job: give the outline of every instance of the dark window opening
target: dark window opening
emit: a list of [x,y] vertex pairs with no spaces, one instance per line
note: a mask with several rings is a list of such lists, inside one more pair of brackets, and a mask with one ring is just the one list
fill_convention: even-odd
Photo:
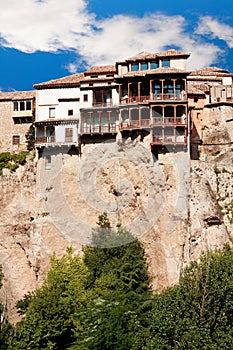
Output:
[[12,144],[15,145],[19,145],[20,143],[20,136],[18,135],[13,135],[12,138]]

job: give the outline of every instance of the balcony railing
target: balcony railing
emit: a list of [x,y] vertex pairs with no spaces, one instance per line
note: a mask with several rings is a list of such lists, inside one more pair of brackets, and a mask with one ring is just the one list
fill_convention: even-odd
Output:
[[55,143],[56,141],[56,140],[55,136],[38,136],[36,137],[36,141],[37,145],[39,143]]
[[177,118],[171,117],[153,117],[153,121],[152,125],[167,125],[171,124],[176,125],[186,125],[187,123],[187,118],[185,117],[175,117]]
[[91,134],[95,133],[96,134],[111,133],[115,133],[117,130],[116,124],[101,125],[97,125],[98,124],[94,125],[82,125],[81,128],[81,133],[84,134]]
[[164,93],[162,94],[154,94],[143,96],[136,96],[124,97],[120,98],[120,104],[128,104],[141,103],[145,103],[153,101],[176,100],[186,100],[188,95],[179,93],[180,94],[174,93]]
[[151,123],[150,120],[151,119],[143,119],[139,120],[128,120],[121,123],[120,124],[120,128],[121,130],[125,129],[136,129],[149,128]]

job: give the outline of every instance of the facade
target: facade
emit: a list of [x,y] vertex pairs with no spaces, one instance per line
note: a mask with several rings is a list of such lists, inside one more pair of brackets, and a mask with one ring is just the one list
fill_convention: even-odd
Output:
[[197,159],[203,136],[203,127],[205,127],[205,120],[206,110],[221,105],[231,105],[233,101],[233,95],[232,74],[225,70],[214,67],[205,68],[194,72],[187,72],[186,63],[190,55],[187,53],[171,49],[166,51],[153,54],[144,52],[112,65],[92,67],[82,74],[77,74],[35,85],[36,93],[36,147],[40,149],[47,146],[60,146],[67,145],[80,149],[82,144],[99,142],[116,138],[117,133],[121,133],[123,137],[142,138],[147,137],[152,151],[156,153],[167,150],[188,150],[191,143],[191,156]]
[[34,119],[35,105],[35,91],[24,91],[20,92],[0,92],[0,152],[18,152],[27,150],[26,144],[26,140],[25,135],[27,132]]
[[186,61],[189,56],[189,54],[173,50],[169,50],[164,52],[153,54],[143,52],[136,56],[121,62],[117,62],[110,70],[107,66],[101,71],[100,67],[96,67],[91,70],[96,72],[88,81],[89,85],[84,87],[83,81],[81,81],[80,90],[86,90],[91,99],[90,107],[81,109],[80,113],[81,121],[80,133],[82,138],[86,139],[88,135],[98,135],[115,134],[119,131],[124,135],[133,137],[139,134],[142,138],[149,135],[152,150],[167,147],[186,149],[187,145],[188,127],[188,110],[187,87],[186,80],[188,73],[186,69]]
[[67,77],[35,85],[36,93],[36,119],[35,123],[36,129],[36,145],[38,148],[46,146],[63,145],[75,146],[78,142],[78,131],[80,119],[80,101],[81,97],[80,92],[80,80],[83,76],[83,74],[77,74]]
[[209,67],[197,71],[191,72],[187,78],[188,92],[189,106],[191,125],[191,136],[190,140],[192,153],[192,157],[196,159],[199,158],[200,152],[202,148],[203,140],[206,136],[206,130],[216,122],[215,116],[218,115],[218,121],[224,128],[224,123],[223,119],[228,115],[228,119],[232,119],[233,93],[232,79],[233,75],[226,70],[215,67]]

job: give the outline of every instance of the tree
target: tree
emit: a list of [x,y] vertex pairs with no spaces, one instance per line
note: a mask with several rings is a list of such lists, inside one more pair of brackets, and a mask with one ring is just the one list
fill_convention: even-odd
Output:
[[148,318],[150,325],[145,334],[141,333],[137,335],[137,341],[132,349],[149,350],[174,349],[181,350],[197,350],[201,349],[208,350],[232,350],[233,346],[233,271],[233,250],[227,244],[222,250],[210,251],[202,255],[199,263],[195,262],[191,263],[185,270],[180,279],[179,285],[167,289],[164,293],[155,296],[153,310],[148,314]]
[[73,254],[72,248],[69,248],[64,256],[60,260],[54,254],[51,259],[51,266],[46,279],[42,287],[38,289],[28,299],[28,296],[25,297],[25,303],[21,303],[26,312],[25,316],[19,324],[17,324],[15,336],[10,348],[8,349],[31,349],[36,350],[47,349],[64,349],[67,344],[72,341],[73,332],[73,328],[77,326],[76,322],[73,317],[75,309],[80,307],[84,303],[86,295],[84,285],[88,274],[87,269],[79,257]]
[[[13,333],[13,328],[11,324],[7,320],[5,307],[1,304],[0,305],[0,349],[3,350],[7,350],[8,348],[9,342]],[[2,272],[2,265],[0,265],[0,289],[2,286],[2,280],[4,276]]]
[[27,146],[27,150],[29,151],[34,150],[35,146],[35,128],[34,124],[31,124],[26,134],[25,135]]
[[[89,292],[89,298],[88,303],[85,307],[78,310],[76,317],[82,326],[82,330],[77,332],[77,340],[71,349],[92,349],[99,350],[130,349],[134,340],[135,335],[143,323],[144,313],[147,304],[149,304],[149,294],[148,289],[150,281],[148,274],[146,261],[144,255],[144,249],[142,245],[134,236],[119,225],[116,231],[112,228],[106,214],[105,213],[99,217],[98,228],[93,231],[93,243],[94,247],[86,247],[84,250],[84,261],[90,273],[87,280],[87,288]],[[104,242],[108,248],[101,248]]]

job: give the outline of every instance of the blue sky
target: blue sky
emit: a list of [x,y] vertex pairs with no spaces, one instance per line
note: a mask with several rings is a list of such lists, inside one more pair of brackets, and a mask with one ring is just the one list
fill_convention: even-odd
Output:
[[61,77],[81,71],[94,64],[113,64],[117,60],[125,59],[142,51],[157,52],[169,48],[175,48],[191,53],[188,68],[192,70],[211,65],[225,68],[233,72],[233,0],[212,1],[208,0],[183,1],[127,0],[37,0],[8,0],[2,5],[0,15],[0,65],[1,69],[0,90],[4,91],[21,90],[29,90],[33,88],[33,84]]

